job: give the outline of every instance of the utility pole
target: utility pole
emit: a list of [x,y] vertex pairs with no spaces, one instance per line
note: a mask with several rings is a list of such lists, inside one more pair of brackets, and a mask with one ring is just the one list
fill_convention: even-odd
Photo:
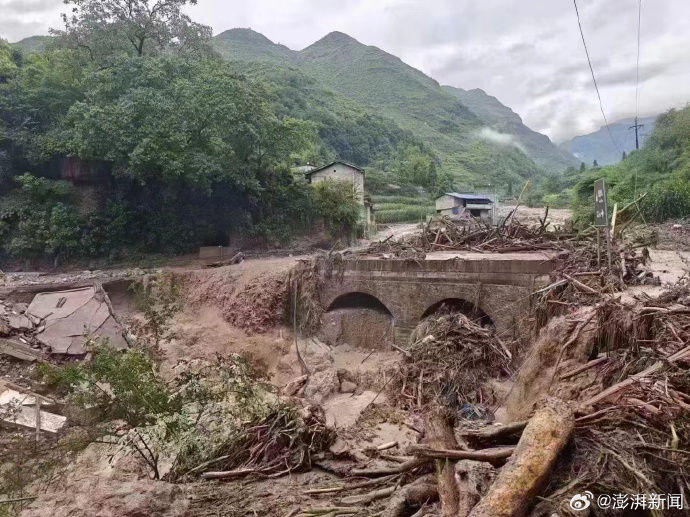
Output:
[[639,149],[639,141],[638,130],[643,127],[644,127],[644,124],[639,124],[638,122],[638,118],[636,115],[635,120],[635,124],[629,127],[629,129],[635,129],[635,137],[636,149],[640,150]]

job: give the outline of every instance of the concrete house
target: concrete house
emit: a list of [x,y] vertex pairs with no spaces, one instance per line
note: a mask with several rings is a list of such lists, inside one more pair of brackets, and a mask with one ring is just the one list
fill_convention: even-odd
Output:
[[314,168],[304,173],[308,183],[315,183],[329,179],[339,181],[351,181],[355,187],[360,204],[364,207],[364,181],[365,171],[360,168],[342,161],[336,161],[319,168]]
[[366,226],[366,232],[369,233],[369,227],[374,224],[373,208],[370,202],[367,201],[364,194],[364,183],[365,171],[360,168],[342,161],[335,161],[327,165],[305,172],[305,177],[309,183],[317,183],[328,179],[336,181],[350,181],[355,186],[357,198],[361,206],[361,218]]
[[450,192],[443,195],[436,199],[436,214],[447,216],[453,219],[466,219],[472,217],[478,218],[489,223],[493,223],[494,219],[495,205],[495,195],[491,194],[475,194]]

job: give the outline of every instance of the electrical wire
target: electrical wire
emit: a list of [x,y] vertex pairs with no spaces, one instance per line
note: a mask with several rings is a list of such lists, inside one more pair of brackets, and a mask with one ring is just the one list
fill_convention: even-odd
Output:
[[592,78],[596,92],[601,113],[604,120],[607,131],[611,140],[618,151],[621,152],[619,147],[611,132],[607,118],[604,111],[603,104],[593,68],[584,35],[582,27],[578,8],[576,0],[573,0],[579,29]]
[[[635,97],[636,111],[635,122],[636,142],[636,146],[638,142],[638,138],[637,134],[639,129],[639,73],[640,49],[641,18],[641,10],[642,0],[638,0],[638,16],[637,39],[636,77]],[[635,166],[634,171],[634,198],[637,199],[637,169]]]
[[637,39],[637,48],[636,71],[636,87],[635,91],[636,113],[636,125],[639,115],[639,73],[640,51],[640,44],[641,22],[641,10],[642,0],[638,0],[638,16]]

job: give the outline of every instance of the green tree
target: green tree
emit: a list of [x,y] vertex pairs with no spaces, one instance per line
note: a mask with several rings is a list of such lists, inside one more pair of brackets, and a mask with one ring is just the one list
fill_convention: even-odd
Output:
[[131,179],[143,185],[151,182],[182,183],[209,190],[216,181],[229,181],[241,190],[259,193],[261,186],[258,174],[289,158],[289,151],[301,149],[309,140],[311,133],[309,124],[292,119],[277,120],[255,89],[240,77],[232,74],[221,62],[213,60],[197,61],[183,57],[163,56],[144,60],[128,59],[116,67],[98,73],[88,93],[88,100],[76,102],[70,109],[60,136],[66,137],[63,152],[76,155],[86,160],[98,160],[110,163],[115,176]]
[[360,216],[360,208],[357,191],[352,182],[327,179],[312,185],[315,209],[317,214],[323,221],[327,230],[331,236],[338,238],[344,238],[348,240],[354,235]]
[[32,259],[48,255],[57,261],[62,258],[71,256],[78,248],[81,234],[79,218],[74,207],[70,202],[70,189],[66,183],[33,176],[29,174],[15,177],[18,187],[13,196],[6,198],[3,210],[0,214],[0,241],[11,255],[18,258]]
[[14,51],[6,41],[0,39],[0,83],[5,83],[15,75],[18,69],[17,62],[19,58],[17,51]]
[[437,179],[436,174],[436,165],[432,156],[419,147],[411,144],[405,144],[400,147],[398,151],[398,155],[393,165],[393,169],[401,181],[417,185],[428,187],[435,185]]
[[194,22],[180,10],[186,5],[195,5],[198,0],[65,0],[65,4],[71,7],[71,12],[62,15],[65,26],[63,31],[53,31],[65,45],[86,50],[91,59],[101,65],[108,65],[121,56],[136,56],[157,55],[166,51],[179,51],[201,53],[207,53],[212,32],[211,28]]

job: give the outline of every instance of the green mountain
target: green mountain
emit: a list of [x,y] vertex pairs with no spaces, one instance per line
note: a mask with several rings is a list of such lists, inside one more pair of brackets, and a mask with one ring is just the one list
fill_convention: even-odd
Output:
[[30,36],[12,44],[13,46],[18,48],[27,53],[35,52],[43,50],[48,42],[51,40],[51,36],[41,36],[38,35],[34,36]]
[[230,60],[237,61],[283,63],[287,60],[292,60],[297,53],[282,45],[276,44],[261,34],[250,29],[238,28],[219,33],[213,38],[212,45],[219,54]]
[[214,46],[221,55],[252,69],[261,64],[265,73],[275,80],[282,74],[311,81],[310,104],[316,102],[325,105],[334,102],[342,108],[368,113],[410,135],[436,155],[442,172],[451,173],[458,185],[469,186],[489,182],[505,185],[550,172],[559,172],[578,162],[570,155],[552,144],[548,138],[527,128],[516,114],[487,94],[440,86],[438,82],[377,47],[364,45],[346,34],[333,32],[301,51],[294,51],[277,44],[249,29],[232,29],[214,37]]
[[[634,131],[629,128],[635,123],[633,117],[609,124],[608,129],[604,125],[595,132],[585,135],[577,136],[570,140],[561,144],[561,148],[573,154],[578,159],[590,166],[596,159],[599,165],[608,165],[615,164],[621,161],[623,150],[628,154],[635,149],[635,138]],[[644,125],[639,131],[640,148],[653,131],[657,116],[639,118],[639,123]]]
[[579,165],[571,153],[554,145],[547,136],[532,130],[524,124],[520,116],[508,107],[502,104],[499,100],[480,89],[466,90],[449,86],[442,86],[444,90],[458,98],[466,106],[494,132],[485,131],[484,138],[493,138],[498,141],[524,148],[524,152],[539,166],[547,170],[560,171],[569,166]]

